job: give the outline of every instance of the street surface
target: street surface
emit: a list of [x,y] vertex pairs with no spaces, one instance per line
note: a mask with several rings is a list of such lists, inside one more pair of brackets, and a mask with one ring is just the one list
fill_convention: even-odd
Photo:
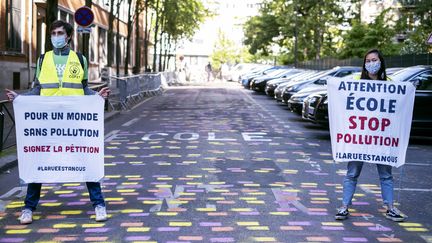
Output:
[[407,222],[397,223],[385,219],[380,194],[379,181],[375,165],[366,164],[360,177],[350,218],[344,221],[335,221],[334,216],[342,195],[341,185],[346,169],[346,163],[334,163],[332,159],[329,132],[325,129],[307,122],[270,98],[242,88],[236,82],[196,87],[187,86],[170,88],[161,96],[152,97],[131,111],[125,112],[105,124],[105,177],[103,188],[110,220],[96,224],[85,183],[44,184],[42,197],[32,225],[20,225],[17,220],[25,193],[20,185],[16,168],[0,176],[0,242],[227,242],[432,242],[432,139],[413,138],[408,149],[406,165],[393,171],[395,179],[395,198],[399,209],[408,216]]

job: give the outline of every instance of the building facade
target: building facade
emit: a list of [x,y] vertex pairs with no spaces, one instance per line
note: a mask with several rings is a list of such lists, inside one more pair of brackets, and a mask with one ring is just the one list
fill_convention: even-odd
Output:
[[399,0],[362,0],[360,17],[361,15],[361,21],[368,24],[374,21],[378,15],[379,16],[384,10],[389,10],[386,16],[391,18],[395,21],[399,18],[400,14],[398,10],[398,9],[401,5]]
[[[26,89],[30,87],[33,80],[36,66],[36,62],[39,55],[45,52],[45,34],[48,29],[45,18],[47,5],[46,0],[0,0],[0,24],[1,28],[0,41],[0,88],[6,88],[18,90]],[[89,55],[87,58],[89,65],[89,81],[99,81],[101,70],[107,66],[108,42],[113,42],[114,50],[116,45],[116,37],[112,40],[108,40],[109,17],[110,5],[111,0],[93,0],[92,4],[92,8],[95,18],[91,30],[89,44]],[[120,65],[123,75],[125,59],[124,59],[126,51],[130,52],[129,69],[130,71],[135,64],[135,51],[139,51],[143,53],[142,45],[136,43],[135,32],[135,23],[131,35],[131,48],[126,50],[127,22],[129,6],[126,1],[120,1],[119,10],[119,30],[117,30],[117,17],[113,26],[114,34],[120,33]],[[83,46],[83,34],[76,31],[78,27],[74,20],[74,14],[77,9],[85,5],[85,0],[76,0],[72,1],[64,0],[58,0],[58,18],[67,22],[74,26],[74,32],[71,47],[74,51],[82,52]],[[139,24],[139,29],[143,31],[144,15],[142,12],[138,18]],[[138,42],[143,43],[143,33],[141,33]],[[135,1],[132,1],[132,13],[134,13]],[[115,0],[115,9],[117,9],[118,0]],[[114,65],[111,67],[115,67],[115,49],[114,52]]]

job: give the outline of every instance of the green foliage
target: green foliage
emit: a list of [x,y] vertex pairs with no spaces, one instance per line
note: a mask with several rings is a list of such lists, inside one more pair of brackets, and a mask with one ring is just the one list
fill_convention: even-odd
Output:
[[378,48],[385,55],[396,55],[400,52],[401,45],[394,42],[394,37],[396,33],[392,25],[392,21],[386,15],[388,11],[383,11],[375,20],[375,21],[369,24],[361,23],[355,20],[351,29],[344,36],[344,45],[339,55],[342,58],[359,57],[363,57],[368,50],[374,48]]
[[398,21],[396,27],[396,32],[403,35],[407,38],[402,45],[401,54],[414,54],[432,52],[432,46],[426,44],[426,40],[432,32],[432,0],[417,0],[414,8],[401,8],[402,17]]
[[247,63],[255,61],[253,58],[254,56],[250,54],[246,48],[239,49],[235,42],[229,39],[222,30],[218,30],[218,38],[216,42],[211,56],[210,57],[212,65],[215,69],[219,69],[223,63],[232,64],[243,62],[241,63]]
[[235,63],[240,53],[237,52],[237,48],[235,44],[232,40],[228,39],[226,35],[220,29],[218,32],[218,38],[215,44],[212,55],[211,54],[212,65],[215,69],[219,69],[222,64],[225,63]]
[[[246,38],[244,42],[249,47],[249,51],[253,54],[259,54],[263,56],[268,56],[281,55],[279,59],[282,63],[293,62],[296,55],[299,61],[319,58],[324,55],[330,55],[335,53],[341,41],[339,37],[341,33],[340,29],[334,27],[348,22],[357,15],[351,14],[350,9],[344,9],[343,6],[347,5],[345,0],[323,0],[319,1],[313,0],[293,0],[289,1],[281,0],[266,1],[266,7],[261,10],[260,15],[252,18],[245,24],[245,32]],[[274,45],[281,46],[282,53],[272,53],[270,47]],[[295,52],[295,42],[296,38],[298,46],[296,54]],[[351,0],[351,2],[360,2],[357,0]]]
[[[259,15],[249,19],[244,28],[246,38],[244,43],[249,48],[249,52],[255,55],[255,59],[270,59],[278,54],[278,62],[285,64],[293,63],[296,57],[298,61],[317,59],[326,56],[336,56],[341,58],[362,57],[366,51],[372,48],[378,48],[386,55],[422,53],[432,51],[432,47],[425,44],[426,39],[432,31],[432,0],[416,0],[413,5],[396,9],[401,13],[401,18],[397,21],[390,18],[389,10],[384,11],[370,24],[360,23],[360,14],[361,0],[267,0]],[[407,38],[404,43],[398,43],[396,37],[402,33]],[[280,46],[281,53],[271,53],[274,45]],[[295,53],[295,45],[297,39],[297,53]]]
[[211,13],[204,7],[203,3],[199,0],[184,0],[180,1],[174,0],[163,0],[163,11],[162,13],[164,21],[162,25],[162,31],[166,33],[171,36],[173,41],[176,41],[183,38],[191,38],[198,29],[200,25]]
[[279,35],[279,25],[277,21],[276,16],[271,13],[271,9],[267,8],[264,8],[261,16],[255,16],[248,20],[245,26],[245,39],[244,44],[250,46],[249,51],[251,54],[255,54],[259,51],[268,54],[269,52],[268,47],[271,43],[273,38]]

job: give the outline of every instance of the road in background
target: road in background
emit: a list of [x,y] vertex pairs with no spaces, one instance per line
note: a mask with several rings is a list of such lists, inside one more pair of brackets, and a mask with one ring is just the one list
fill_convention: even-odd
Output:
[[19,214],[25,188],[19,187],[17,169],[0,176],[1,189],[0,242],[59,241],[86,242],[96,241],[113,242],[339,242],[432,242],[432,210],[432,150],[430,139],[412,138],[407,155],[408,164],[394,171],[396,194],[399,209],[410,217],[406,222],[396,223],[385,219],[381,201],[379,181],[375,165],[365,165],[359,181],[351,217],[344,221],[335,221],[334,216],[342,195],[341,185],[346,169],[346,163],[334,163],[332,159],[329,132],[324,128],[302,121],[300,117],[269,98],[244,89],[233,83],[194,87],[169,88],[162,96],[153,97],[131,111],[125,112],[105,125],[106,178],[103,183],[110,220],[104,223],[96,223],[90,218],[93,213],[84,183],[45,184],[39,208],[35,213],[36,219],[32,225],[21,226],[16,219]]

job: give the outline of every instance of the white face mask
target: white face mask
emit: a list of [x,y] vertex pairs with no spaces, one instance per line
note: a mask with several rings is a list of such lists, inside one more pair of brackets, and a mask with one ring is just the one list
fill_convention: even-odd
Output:
[[380,69],[381,65],[381,62],[380,61],[377,61],[373,62],[365,63],[365,68],[369,73],[374,75],[377,74]]
[[59,36],[51,36],[51,40],[53,47],[59,49],[63,48],[67,44],[66,39],[66,35],[61,35]]

